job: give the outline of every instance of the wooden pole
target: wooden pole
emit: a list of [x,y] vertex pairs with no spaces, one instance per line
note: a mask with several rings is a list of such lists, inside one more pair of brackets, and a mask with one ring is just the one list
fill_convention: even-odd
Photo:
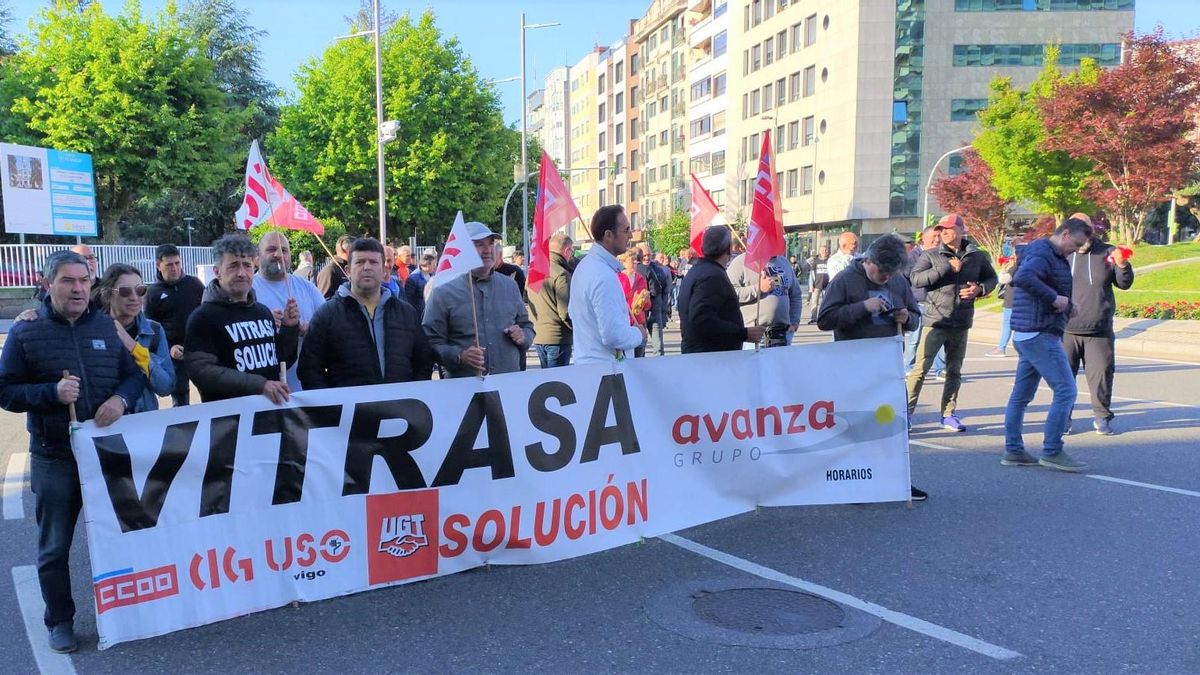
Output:
[[[69,419],[71,423],[77,422],[77,420],[75,404],[73,403],[68,404],[69,412]],[[68,378],[70,374],[69,370],[63,369],[63,379]]]
[[[467,272],[468,279],[469,293],[471,300],[472,313],[475,343],[475,347],[482,350],[479,338],[479,334],[477,314],[473,280],[473,273]],[[485,376],[486,364],[486,353],[484,353],[485,367],[480,369],[480,377]]]

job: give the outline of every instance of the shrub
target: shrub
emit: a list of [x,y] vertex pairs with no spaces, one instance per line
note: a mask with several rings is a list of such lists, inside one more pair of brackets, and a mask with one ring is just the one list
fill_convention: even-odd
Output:
[[1156,302],[1138,304],[1124,303],[1119,304],[1116,312],[1117,316],[1129,318],[1176,320],[1200,320],[1200,301],[1160,301]]

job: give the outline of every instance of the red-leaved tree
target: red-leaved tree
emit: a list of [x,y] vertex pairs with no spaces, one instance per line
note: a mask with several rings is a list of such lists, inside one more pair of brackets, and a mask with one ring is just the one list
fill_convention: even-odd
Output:
[[962,152],[964,171],[954,176],[942,174],[930,188],[942,210],[948,213],[956,213],[964,219],[968,234],[979,246],[987,251],[996,259],[1001,253],[1006,231],[1006,224],[1010,203],[999,196],[993,185],[992,168],[972,149]]
[[1169,198],[1173,191],[1187,184],[1196,167],[1196,143],[1190,136],[1195,129],[1197,108],[1200,103],[1200,66],[1171,51],[1160,29],[1151,35],[1126,36],[1128,58],[1122,65],[1102,72],[1095,83],[1062,84],[1040,105],[1047,132],[1046,147],[1092,161],[1098,173],[1091,186],[1091,197],[1111,218],[1116,239],[1129,245],[1143,239],[1146,217],[1155,205]]

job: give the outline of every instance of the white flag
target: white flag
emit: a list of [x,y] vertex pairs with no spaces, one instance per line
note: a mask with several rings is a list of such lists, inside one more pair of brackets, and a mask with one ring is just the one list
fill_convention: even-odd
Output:
[[461,275],[483,266],[483,262],[475,248],[474,243],[468,235],[462,212],[459,210],[430,283],[431,289],[434,284],[447,282]]
[[253,140],[249,151],[244,182],[245,192],[244,200],[235,217],[235,226],[243,230],[247,230],[269,219],[274,207],[283,202],[283,197],[276,192],[275,183],[261,154],[257,140]]

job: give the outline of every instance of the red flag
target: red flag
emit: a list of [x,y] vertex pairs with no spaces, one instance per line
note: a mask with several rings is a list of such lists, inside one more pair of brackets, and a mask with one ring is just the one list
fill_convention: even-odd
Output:
[[745,267],[760,273],[771,257],[784,254],[786,249],[782,225],[782,211],[778,196],[779,192],[774,169],[773,147],[770,141],[770,129],[764,132],[758,173],[754,181],[754,192],[751,216],[747,231]]
[[246,168],[244,200],[235,217],[235,223],[240,229],[248,230],[264,221],[281,228],[307,231],[319,236],[324,234],[324,227],[271,174],[261,154],[256,139],[249,150]]
[[690,241],[692,249],[697,255],[702,256],[701,241],[705,229],[710,226],[719,210],[708,193],[694,174],[692,174],[690,215],[691,219],[690,232]]
[[530,243],[529,268],[526,287],[529,293],[538,292],[549,271],[549,238],[556,231],[566,226],[573,220],[579,217],[579,213],[566,186],[562,180],[555,165],[547,154],[543,151],[540,165],[538,186],[534,214],[534,231]]

